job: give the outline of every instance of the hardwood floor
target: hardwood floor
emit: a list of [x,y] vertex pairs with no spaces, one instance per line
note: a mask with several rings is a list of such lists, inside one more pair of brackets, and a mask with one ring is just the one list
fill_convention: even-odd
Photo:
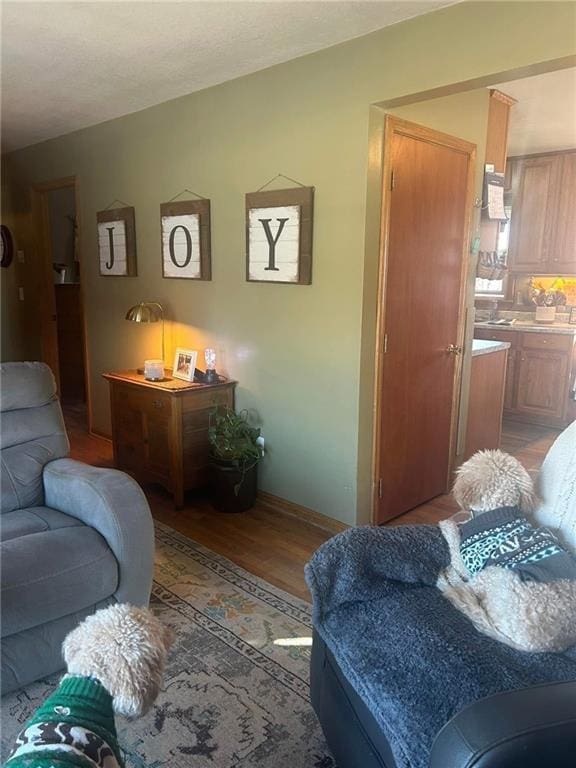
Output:
[[[273,511],[258,503],[248,512],[237,515],[216,513],[202,493],[188,493],[185,508],[174,510],[171,495],[158,486],[147,486],[145,490],[154,518],[168,525],[197,542],[226,557],[250,572],[307,601],[310,597],[303,576],[303,567],[313,553],[332,533],[288,514]],[[503,448],[518,457],[530,471],[538,468],[559,431],[513,422],[505,422],[503,430]],[[93,465],[108,467],[113,466],[111,441],[87,433],[82,407],[73,406],[65,408],[65,417],[70,440],[72,457]],[[452,514],[457,508],[450,496],[441,496],[393,520],[390,524],[434,524]]]

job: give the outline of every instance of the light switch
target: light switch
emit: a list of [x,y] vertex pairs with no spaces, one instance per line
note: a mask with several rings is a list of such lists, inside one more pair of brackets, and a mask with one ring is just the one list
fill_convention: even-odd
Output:
[[20,301],[24,301],[24,289],[23,287],[19,287],[18,290],[18,297]]

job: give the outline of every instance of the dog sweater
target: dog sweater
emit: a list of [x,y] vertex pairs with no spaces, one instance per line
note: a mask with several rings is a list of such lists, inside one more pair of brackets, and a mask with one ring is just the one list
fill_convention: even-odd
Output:
[[92,678],[65,676],[57,689],[42,705],[20,733],[10,756],[5,764],[5,768],[124,768],[118,745],[112,705],[112,697],[98,681]]
[[535,528],[517,507],[504,507],[479,514],[460,526],[462,560],[469,572],[473,574],[489,566],[498,566],[515,570],[523,581],[545,582],[560,579],[576,579],[576,559],[561,546],[556,538],[547,528]]

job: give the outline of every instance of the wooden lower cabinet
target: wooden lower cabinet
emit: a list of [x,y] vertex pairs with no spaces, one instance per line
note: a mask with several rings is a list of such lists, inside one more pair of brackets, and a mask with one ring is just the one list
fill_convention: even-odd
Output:
[[209,455],[208,429],[210,414],[216,406],[234,407],[234,382],[226,382],[214,385],[194,384],[174,379],[159,383],[147,382],[143,376],[133,371],[104,374],[110,385],[113,448],[116,467],[131,473],[141,482],[157,482],[172,492],[176,507],[183,506],[184,490],[200,487],[207,482]]
[[551,422],[563,421],[568,399],[568,389],[569,383],[568,366],[569,362],[567,354],[529,349],[523,349],[520,354],[520,360],[518,368],[518,382],[515,409],[518,413],[545,419]]
[[573,413],[570,401],[570,387],[576,368],[574,336],[570,334],[554,334],[550,333],[490,330],[476,328],[474,338],[507,341],[512,345],[509,351],[506,378],[504,405],[504,415],[509,418],[549,426],[562,427],[569,423]]

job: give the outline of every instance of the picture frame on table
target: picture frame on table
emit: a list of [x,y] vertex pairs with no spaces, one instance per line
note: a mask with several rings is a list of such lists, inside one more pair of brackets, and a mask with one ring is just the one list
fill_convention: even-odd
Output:
[[197,351],[180,348],[176,348],[172,374],[174,378],[180,379],[191,383],[193,382],[197,359]]
[[571,324],[576,325],[576,306],[573,306],[570,311],[569,320],[569,324]]

